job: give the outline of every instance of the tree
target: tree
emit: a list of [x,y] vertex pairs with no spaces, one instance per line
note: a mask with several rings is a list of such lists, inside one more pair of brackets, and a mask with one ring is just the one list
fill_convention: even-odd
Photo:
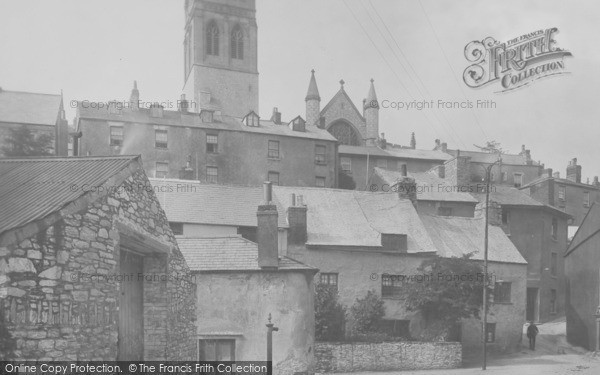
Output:
[[424,260],[417,271],[423,276],[422,282],[406,282],[406,298],[405,303],[408,311],[420,311],[427,326],[421,337],[440,337],[446,341],[452,331],[462,319],[472,317],[478,318],[480,309],[482,305],[482,297],[484,281],[483,269],[480,264],[470,259],[471,253],[461,258],[449,258],[435,257]]
[[356,184],[353,178],[341,170],[338,174],[339,188],[342,189],[353,190],[356,188]]
[[31,156],[48,156],[53,155],[53,136],[47,133],[43,132],[36,135],[30,129],[23,125],[17,128],[10,128],[8,137],[6,137],[6,142],[2,147],[2,151],[6,157]]
[[337,290],[333,287],[329,285],[318,283],[315,288],[315,335],[317,341],[339,341],[343,339],[344,335],[344,327],[346,311],[344,307],[339,303]]
[[355,333],[362,334],[374,333],[378,332],[383,318],[385,315],[385,308],[383,300],[379,297],[375,291],[370,290],[365,297],[357,299],[353,306],[350,309],[350,317],[352,321],[352,328]]

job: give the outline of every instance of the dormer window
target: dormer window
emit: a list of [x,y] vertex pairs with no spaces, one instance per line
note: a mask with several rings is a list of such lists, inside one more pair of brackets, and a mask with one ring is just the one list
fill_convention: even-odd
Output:
[[381,233],[381,245],[384,251],[391,251],[405,253],[407,252],[407,235],[403,234]]
[[243,122],[244,122],[246,126],[256,127],[260,126],[260,117],[253,111],[252,110],[249,114],[244,117]]
[[214,111],[208,110],[201,110],[200,115],[201,121],[204,123],[212,123],[214,120]]
[[292,129],[294,131],[299,131],[304,132],[305,130],[305,120],[300,116],[298,116],[292,120],[289,124],[290,129]]

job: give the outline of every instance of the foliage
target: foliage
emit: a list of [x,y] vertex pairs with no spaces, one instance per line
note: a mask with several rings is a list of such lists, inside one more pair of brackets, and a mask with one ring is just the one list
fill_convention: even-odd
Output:
[[5,138],[5,143],[2,147],[2,151],[6,157],[32,156],[48,156],[53,155],[53,143],[54,141],[52,135],[44,132],[37,135],[24,125],[17,128],[10,128],[8,137]]
[[357,299],[353,306],[350,309],[350,315],[352,330],[353,334],[365,334],[378,332],[382,320],[385,314],[385,308],[383,300],[379,297],[375,291],[370,290],[365,297]]
[[344,307],[339,303],[337,290],[333,287],[329,285],[318,283],[315,287],[316,296],[315,297],[315,335],[317,341],[339,341],[343,339],[344,335],[344,327],[346,311]]
[[4,322],[4,318],[2,310],[0,310],[0,360],[8,360],[13,359],[15,348],[16,350],[16,340],[12,336]]
[[482,305],[482,297],[484,281],[484,276],[482,268],[479,264],[469,259],[470,254],[461,258],[447,258],[435,257],[424,260],[417,271],[425,276],[430,276],[421,282],[411,282],[406,284],[406,298],[405,303],[408,311],[420,311],[430,331],[423,333],[431,339],[439,339],[439,335],[447,337],[455,326],[464,318],[479,317],[479,312]]
[[346,173],[342,171],[341,170],[338,174],[338,176],[339,188],[344,189],[350,190],[354,190],[356,188],[356,184],[353,178]]
[[506,152],[501,148],[501,143],[491,140],[493,141],[487,141],[485,146],[481,146],[475,145],[473,145],[481,150],[481,151],[489,153],[497,153],[501,154]]

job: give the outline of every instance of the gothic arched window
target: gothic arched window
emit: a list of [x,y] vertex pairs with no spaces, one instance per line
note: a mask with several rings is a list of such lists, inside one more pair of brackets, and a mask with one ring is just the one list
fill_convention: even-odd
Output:
[[231,58],[243,60],[244,56],[244,48],[243,33],[239,25],[236,25],[233,30],[231,36]]
[[219,31],[216,24],[213,20],[207,27],[206,38],[206,53],[209,55],[219,56]]
[[343,121],[338,121],[329,126],[328,130],[342,145],[361,146],[361,137],[357,133],[355,129],[349,124]]

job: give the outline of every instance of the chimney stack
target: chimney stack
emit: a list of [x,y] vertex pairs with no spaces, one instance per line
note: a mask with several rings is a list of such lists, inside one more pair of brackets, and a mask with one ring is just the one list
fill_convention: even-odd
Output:
[[553,177],[553,170],[552,168],[548,168],[547,170],[546,168],[546,176],[549,177]]
[[130,95],[130,107],[135,110],[139,110],[139,102],[140,98],[139,95],[139,91],[137,87],[137,81],[134,81],[134,85]]
[[189,104],[185,96],[185,94],[181,94],[180,100],[178,103],[178,110],[182,113],[186,113],[188,112]]
[[447,153],[447,144],[448,143],[444,142],[442,143],[441,144],[441,151],[445,153]]
[[557,172],[553,172],[553,178],[558,178],[556,179],[560,178],[560,173],[558,170]]
[[270,120],[274,123],[278,125],[281,125],[281,113],[279,112],[277,107],[274,107],[273,109],[272,116]]
[[307,240],[307,207],[303,203],[303,198],[300,194],[296,197],[293,193],[291,196],[291,204],[288,209],[287,214],[289,230],[288,231],[288,245],[304,245]]
[[417,195],[416,182],[414,178],[410,177],[404,175],[404,176],[397,180],[396,184],[394,185],[397,190],[400,199],[406,199],[410,200],[414,207],[417,208]]
[[264,196],[263,201],[258,207],[257,216],[257,232],[258,254],[258,264],[261,269],[277,269],[279,264],[278,243],[278,216],[277,209],[272,200],[272,182],[264,182],[263,187],[263,192]]
[[581,166],[577,164],[577,158],[573,158],[569,163],[569,164],[566,171],[566,178],[572,181],[577,183],[581,183]]
[[594,176],[593,181],[593,186],[599,187],[600,186],[600,182],[599,181],[598,176]]

